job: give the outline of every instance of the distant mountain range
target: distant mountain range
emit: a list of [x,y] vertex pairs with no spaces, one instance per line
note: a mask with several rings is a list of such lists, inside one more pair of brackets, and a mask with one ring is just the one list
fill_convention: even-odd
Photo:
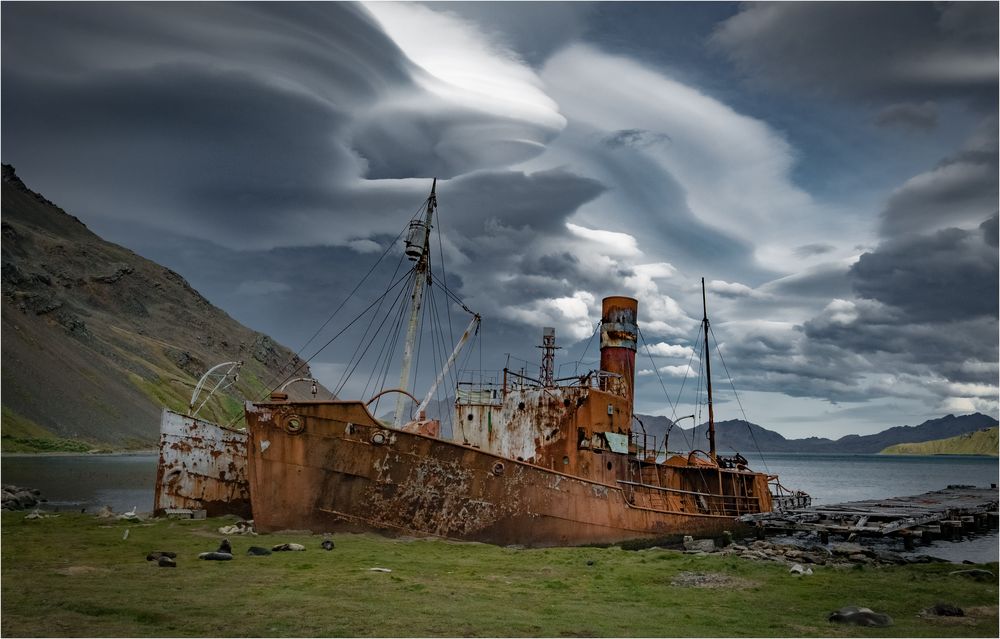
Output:
[[[894,444],[917,443],[957,436],[998,425],[997,419],[980,413],[960,416],[951,415],[926,421],[916,426],[897,426],[872,435],[848,435],[835,440],[816,437],[790,439],[758,425],[740,420],[728,420],[716,423],[717,450],[720,454],[756,452],[853,453],[859,454],[877,453]],[[707,424],[702,424],[693,429],[672,428],[669,436],[668,445],[671,450],[687,450],[693,442],[693,448],[708,449]],[[661,444],[671,421],[667,418],[660,416],[637,415],[644,425],[648,435],[657,437],[657,443]]]
[[[158,439],[161,406],[185,411],[198,378],[211,367],[225,361],[244,360],[238,383],[206,405],[199,416],[224,422],[242,414],[242,397],[260,397],[278,377],[283,366],[293,369],[302,362],[271,338],[243,326],[200,295],[180,275],[94,234],[81,222],[23,184],[10,165],[2,165],[2,443],[3,451],[69,450],[152,447]],[[309,376],[309,368],[303,366],[298,375]]]

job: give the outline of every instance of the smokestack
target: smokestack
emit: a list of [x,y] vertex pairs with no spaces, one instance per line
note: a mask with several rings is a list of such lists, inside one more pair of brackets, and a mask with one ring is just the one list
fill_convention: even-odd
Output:
[[630,405],[634,395],[635,357],[637,345],[637,299],[620,296],[613,296],[602,299],[601,349],[601,370],[621,375]]

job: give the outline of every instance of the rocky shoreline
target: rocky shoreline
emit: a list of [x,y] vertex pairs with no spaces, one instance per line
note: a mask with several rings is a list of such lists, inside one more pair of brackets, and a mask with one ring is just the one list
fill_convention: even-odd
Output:
[[2,486],[2,505],[0,505],[0,510],[14,511],[35,508],[47,501],[42,495],[40,490],[9,485]]
[[850,542],[823,544],[814,543],[806,545],[791,543],[774,542],[765,540],[744,541],[744,543],[727,543],[724,536],[722,546],[717,545],[714,539],[695,539],[686,536],[683,543],[685,553],[692,555],[738,556],[743,559],[762,561],[770,561],[803,567],[810,565],[845,567],[857,565],[896,565],[939,562],[949,563],[945,560],[925,555],[905,555],[887,550],[877,549]]

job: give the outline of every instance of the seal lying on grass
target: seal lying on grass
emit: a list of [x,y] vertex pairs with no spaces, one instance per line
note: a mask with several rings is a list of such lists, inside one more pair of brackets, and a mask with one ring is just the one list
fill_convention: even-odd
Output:
[[234,556],[230,553],[216,552],[204,552],[199,554],[198,558],[204,560],[214,560],[225,561],[232,560]]
[[177,556],[177,552],[167,551],[152,551],[146,555],[146,561],[157,561],[162,557],[166,557],[174,560]]
[[265,556],[273,554],[271,551],[265,548],[255,546],[251,546],[247,551],[246,555],[257,556]]
[[888,614],[876,613],[868,608],[853,606],[847,606],[828,614],[828,620],[832,622],[851,624],[861,626],[884,627],[890,626],[894,623],[892,619]]

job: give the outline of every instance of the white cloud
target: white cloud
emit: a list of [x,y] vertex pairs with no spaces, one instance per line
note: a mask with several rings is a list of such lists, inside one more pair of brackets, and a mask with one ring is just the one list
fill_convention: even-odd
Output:
[[635,257],[641,255],[636,239],[631,235],[623,233],[597,229],[592,229],[566,222],[567,229],[575,236],[600,245],[605,254],[609,256],[626,256]]
[[[834,224],[809,194],[795,185],[791,176],[797,154],[782,135],[762,121],[741,114],[715,99],[627,58],[605,54],[591,47],[577,44],[564,49],[551,58],[541,73],[551,94],[558,100],[561,111],[579,130],[592,129],[594,137],[628,131],[643,131],[664,142],[630,149],[658,167],[663,182],[675,182],[680,188],[684,206],[702,223],[730,237],[748,238],[753,242],[757,258],[782,269],[801,262],[790,248],[855,232]],[[588,207],[590,221],[610,208],[635,216],[629,205],[639,205],[647,216],[672,215],[673,201],[651,200],[649,192],[616,191],[615,196],[625,201],[620,205],[603,201]],[[630,188],[649,189],[648,185],[611,176]],[[580,148],[566,149],[565,160],[578,161]],[[611,162],[615,150],[604,147],[602,159]],[[655,179],[651,174],[642,179]]]
[[591,293],[584,291],[576,291],[572,296],[549,299],[537,300],[527,307],[508,307],[503,314],[509,319],[537,327],[555,326],[558,334],[568,335],[573,341],[588,338],[593,334],[597,319],[591,316],[591,310],[596,308],[595,298]]
[[368,239],[359,239],[355,240],[347,241],[347,246],[358,253],[377,253],[382,251],[383,247],[376,242]]
[[692,377],[697,375],[697,372],[689,366],[685,364],[686,365],[671,365],[660,367],[657,370],[661,373],[671,377],[681,378],[688,377]]
[[707,285],[708,290],[719,295],[733,297],[749,297],[760,296],[755,290],[748,286],[740,283],[732,282],[728,282],[721,280],[711,280]]
[[694,356],[694,351],[690,346],[676,345],[663,342],[648,345],[645,350],[649,354],[655,356],[678,358],[689,358]]
[[531,68],[520,60],[514,53],[470,21],[466,21],[451,13],[438,12],[418,4],[387,2],[367,2],[365,6],[404,53],[427,72],[414,77],[422,87],[450,101],[500,117],[532,121],[552,131],[563,129],[566,121],[558,112],[556,103],[543,91],[543,84]]

